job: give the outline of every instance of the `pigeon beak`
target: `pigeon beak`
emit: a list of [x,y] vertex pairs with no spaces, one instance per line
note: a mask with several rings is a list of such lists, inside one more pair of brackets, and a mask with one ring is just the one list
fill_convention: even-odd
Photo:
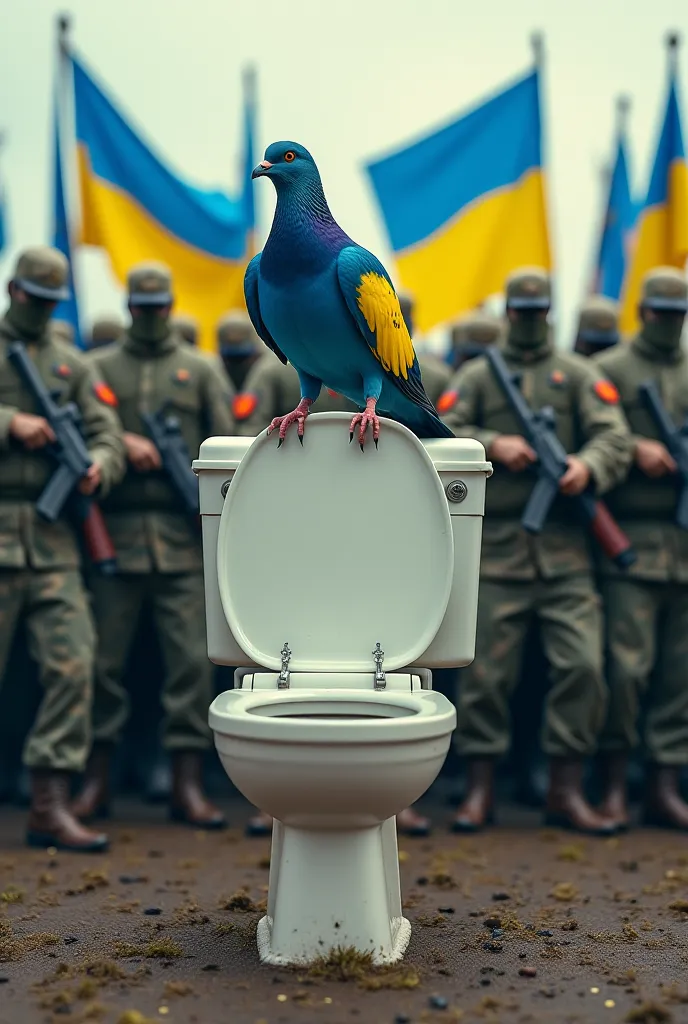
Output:
[[267,175],[268,171],[273,165],[272,163],[266,160],[262,160],[254,169],[250,178],[254,179],[258,177]]

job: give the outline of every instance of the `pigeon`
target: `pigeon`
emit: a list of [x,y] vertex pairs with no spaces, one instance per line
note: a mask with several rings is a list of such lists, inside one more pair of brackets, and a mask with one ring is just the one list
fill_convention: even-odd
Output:
[[349,398],[361,410],[350,420],[349,443],[356,434],[362,452],[369,428],[377,448],[380,431],[380,413],[406,426],[420,438],[453,437],[451,430],[443,424],[425,392],[411,337],[390,277],[381,262],[371,253],[354,242],[335,221],[325,198],[321,178],[313,157],[303,146],[293,142],[271,143],[251,177],[270,177],[276,189],[277,203],[270,234],[262,251],[248,264],[244,281],[246,305],[256,333],[284,364],[291,363],[299,375],[301,399],[296,409],[271,421],[267,433],[279,428],[278,448],[283,442],[290,427],[296,423],[299,440],[303,444],[305,420],[323,385]]

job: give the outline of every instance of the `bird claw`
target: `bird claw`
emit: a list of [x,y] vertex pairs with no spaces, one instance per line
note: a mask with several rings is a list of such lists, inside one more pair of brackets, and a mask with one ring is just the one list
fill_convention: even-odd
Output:
[[349,436],[349,444],[351,444],[353,440],[354,435],[354,431],[352,429]]
[[303,434],[298,434],[298,439],[300,443],[300,444],[303,448],[304,443],[304,439]]
[[277,447],[278,450],[280,448],[283,442],[284,438],[280,437],[279,436]]

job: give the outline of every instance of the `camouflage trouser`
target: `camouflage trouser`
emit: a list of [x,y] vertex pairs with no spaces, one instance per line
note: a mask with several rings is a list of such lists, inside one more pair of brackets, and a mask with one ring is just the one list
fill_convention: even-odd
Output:
[[688,765],[688,585],[611,579],[603,582],[602,590],[605,606],[610,698],[607,722],[600,738],[600,746],[607,751],[629,751],[639,744],[638,725],[640,700],[647,693],[644,743],[647,756],[653,762],[668,765]]
[[602,666],[602,622],[599,597],[590,576],[578,575],[548,581],[524,582],[497,582],[483,579],[480,583],[475,660],[461,675],[458,693],[456,743],[459,754],[470,757],[500,756],[508,750],[510,742],[509,699],[518,681],[526,637],[533,617],[539,620],[543,646],[550,668],[551,687],[547,699],[542,744],[546,755],[557,757],[582,757],[593,753],[604,720],[606,698]]
[[51,571],[0,569],[0,682],[6,666],[14,634],[21,617],[26,623],[30,655],[38,664],[41,683],[45,692],[35,721],[26,741],[23,758],[27,767],[79,772],[83,770],[90,746],[90,721],[94,650],[94,630],[80,573],[74,569]]
[[210,731],[207,723],[208,709],[212,699],[212,668],[207,655],[203,575],[199,572],[166,574],[154,572],[143,574],[122,574],[107,578],[94,577],[90,582],[98,638],[93,709],[93,738],[96,743],[118,743],[129,712],[129,697],[123,682],[127,659],[145,602],[151,605],[164,661],[164,680],[161,697],[164,711],[163,728],[163,744],[167,750],[205,749],[210,746]]

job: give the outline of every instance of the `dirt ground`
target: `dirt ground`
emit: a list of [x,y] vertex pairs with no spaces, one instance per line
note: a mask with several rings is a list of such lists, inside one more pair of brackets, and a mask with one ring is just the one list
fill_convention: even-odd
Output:
[[441,825],[448,808],[435,804],[428,807],[439,824],[431,840],[402,840],[400,854],[404,900],[414,933],[402,968],[380,971],[341,955],[315,970],[299,971],[261,967],[255,945],[255,928],[268,883],[269,842],[243,839],[246,805],[228,804],[233,829],[217,835],[197,833],[166,824],[161,811],[126,801],[111,828],[113,850],[103,858],[26,851],[22,845],[23,813],[0,807],[0,1024],[27,1024],[102,1021],[106,1024],[242,1024],[444,1022],[568,1022],[661,1024],[688,1021],[688,838],[657,831],[638,831],[613,840],[586,840],[539,827],[537,814],[507,813],[505,825],[474,838],[452,838]]

